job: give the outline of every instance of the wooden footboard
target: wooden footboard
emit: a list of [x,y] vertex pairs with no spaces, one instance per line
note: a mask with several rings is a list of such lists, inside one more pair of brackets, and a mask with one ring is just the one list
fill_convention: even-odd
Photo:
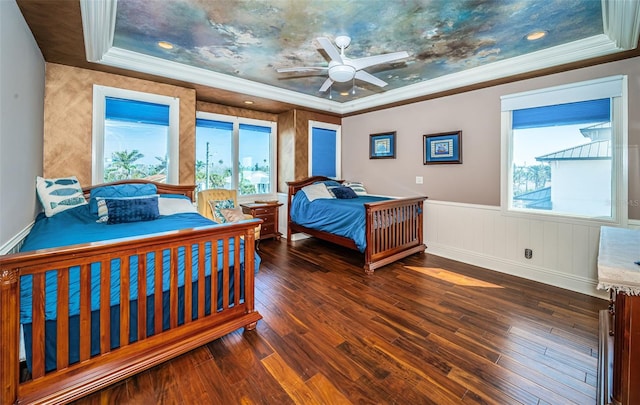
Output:
[[366,218],[366,233],[367,247],[365,251],[365,272],[372,274],[375,269],[415,253],[423,252],[426,247],[423,242],[423,202],[426,197],[418,197],[414,198],[405,198],[365,204]]
[[[414,197],[412,198],[400,198],[377,202],[364,204],[366,215],[366,248],[364,254],[364,269],[367,274],[371,274],[378,268],[415,253],[423,252],[426,248],[423,242],[423,202],[428,197]],[[340,236],[302,226],[292,221],[290,213],[291,202],[294,194],[305,186],[320,181],[333,180],[322,176],[316,176],[298,181],[287,182],[289,187],[288,194],[287,239],[290,244],[292,233],[301,232],[351,249],[358,250],[353,240]]]
[[[147,237],[121,239],[116,242],[99,242],[45,250],[0,256],[0,403],[66,403],[117,382],[240,328],[253,329],[261,316],[254,308],[254,228],[261,220],[166,232]],[[58,316],[55,322],[56,348],[56,362],[54,371],[46,371],[45,324],[45,272],[57,269],[56,314],[70,314],[69,279],[79,276],[79,349],[79,361],[69,364],[70,316]],[[19,374],[20,286],[23,276],[32,276],[32,378],[21,383]],[[92,356],[92,332],[91,269],[97,262],[100,267],[100,309],[94,310],[99,316],[99,354]],[[147,285],[146,273],[153,271],[149,257],[158,258],[169,251],[169,285],[163,285],[162,272],[154,272],[154,286]],[[113,260],[120,260],[120,285],[117,289],[119,312],[118,321],[114,326],[111,278]],[[129,284],[134,271],[132,257],[136,259],[138,298],[153,295],[153,299],[140,299],[134,304],[133,292]],[[114,349],[110,331],[115,326],[119,329],[119,345]],[[222,246],[221,264],[215,248],[207,260],[206,247]],[[244,239],[244,272],[240,268],[240,238]],[[163,306],[169,306],[168,325],[162,323]],[[205,305],[205,289],[209,292],[209,306]],[[131,331],[133,323],[139,326],[134,337]],[[149,313],[157,314],[153,322],[147,319]],[[143,327],[153,323],[153,333]],[[221,268],[218,276],[209,269]],[[184,276],[179,276],[179,266],[183,266]]]

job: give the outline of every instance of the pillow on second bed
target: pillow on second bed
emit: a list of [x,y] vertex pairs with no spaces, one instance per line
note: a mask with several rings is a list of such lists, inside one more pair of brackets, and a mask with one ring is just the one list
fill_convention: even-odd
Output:
[[346,182],[345,181],[344,186],[350,187],[357,195],[366,195],[367,191],[364,186],[361,182]]
[[315,199],[326,198],[330,199],[334,197],[329,191],[324,183],[315,183],[310,185],[306,186],[301,189],[305,194],[307,198],[310,202],[314,201]]
[[344,186],[342,186],[333,188],[332,189],[331,191],[337,199],[347,199],[358,198],[358,196],[354,190],[352,188]]

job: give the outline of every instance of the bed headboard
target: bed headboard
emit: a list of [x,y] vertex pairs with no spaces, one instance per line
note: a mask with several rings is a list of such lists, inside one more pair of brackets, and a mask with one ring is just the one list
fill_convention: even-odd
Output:
[[291,181],[287,182],[288,187],[288,192],[289,196],[293,196],[297,191],[308,185],[310,185],[316,182],[323,181],[335,181],[342,184],[345,180],[337,180],[333,179],[323,176],[313,176],[307,178],[295,181]]
[[114,185],[139,183],[150,184],[154,184],[157,188],[159,194],[175,194],[187,196],[191,201],[195,201],[195,191],[196,185],[178,185],[162,183],[152,181],[143,179],[130,179],[126,180],[122,180],[106,183],[93,185],[82,188],[84,196],[87,200],[89,198],[91,190],[98,187]]
[[345,180],[336,180],[323,176],[314,176],[306,178],[299,180],[285,182],[288,186],[287,207],[287,223],[288,225],[287,238],[290,242],[291,238],[290,226],[291,222],[291,205],[293,197],[295,193],[304,187],[320,181],[326,181],[330,180],[335,181],[342,184]]

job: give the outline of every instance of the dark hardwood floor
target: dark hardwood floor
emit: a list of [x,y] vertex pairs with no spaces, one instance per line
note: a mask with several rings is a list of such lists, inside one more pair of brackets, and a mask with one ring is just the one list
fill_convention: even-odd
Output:
[[598,310],[606,308],[606,301],[430,255],[419,254],[377,270],[373,276],[366,276],[362,268],[362,256],[352,251],[315,240],[299,241],[290,249],[284,240],[261,242],[262,265],[256,279],[256,307],[264,317],[253,332],[238,331],[77,402],[81,404],[106,403],[129,404],[392,404],[595,404],[596,391]]

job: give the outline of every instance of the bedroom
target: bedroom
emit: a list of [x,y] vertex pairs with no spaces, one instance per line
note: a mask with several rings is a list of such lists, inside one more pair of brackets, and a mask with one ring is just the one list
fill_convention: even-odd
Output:
[[[345,176],[362,181],[373,192],[402,195],[411,193],[429,195],[426,211],[429,219],[425,223],[426,243],[431,253],[591,295],[603,294],[595,289],[595,263],[597,252],[597,226],[523,218],[505,219],[500,212],[500,96],[534,89],[623,74],[629,77],[629,111],[637,109],[640,92],[638,58],[632,58],[513,82],[382,110],[342,118],[342,133],[358,133],[357,137],[343,138],[343,151],[354,158],[344,160],[342,169]],[[43,105],[46,74],[89,75],[95,74],[60,65],[46,65],[26,26],[3,24],[2,67],[3,72],[2,147],[0,163],[1,209],[0,243],[4,245],[21,232],[31,221],[38,208],[32,186],[34,177],[46,170],[42,157],[51,152],[38,134],[42,134],[47,106]],[[420,147],[422,135],[460,129],[465,134],[463,165],[423,166]],[[629,114],[629,227],[639,227],[640,214],[637,169],[637,156],[630,152],[640,137],[636,116]],[[399,160],[368,160],[368,134],[397,130]],[[146,82],[99,73],[111,81],[137,83],[130,87],[146,86]],[[85,157],[88,153],[84,143],[68,147]],[[521,252],[527,247],[533,250],[533,259],[526,259]],[[416,176],[424,176],[424,185],[414,184]],[[20,12],[3,3],[3,12]],[[17,45],[4,43],[9,37],[22,42]],[[71,156],[63,165],[73,165],[77,161]],[[545,232],[553,232],[557,239],[547,239]],[[8,85],[19,86],[8,92],[3,89]],[[84,165],[80,170],[86,174],[90,169]],[[4,29],[15,29],[8,37]],[[176,91],[189,92],[177,85]],[[19,16],[10,18],[16,24]]]

